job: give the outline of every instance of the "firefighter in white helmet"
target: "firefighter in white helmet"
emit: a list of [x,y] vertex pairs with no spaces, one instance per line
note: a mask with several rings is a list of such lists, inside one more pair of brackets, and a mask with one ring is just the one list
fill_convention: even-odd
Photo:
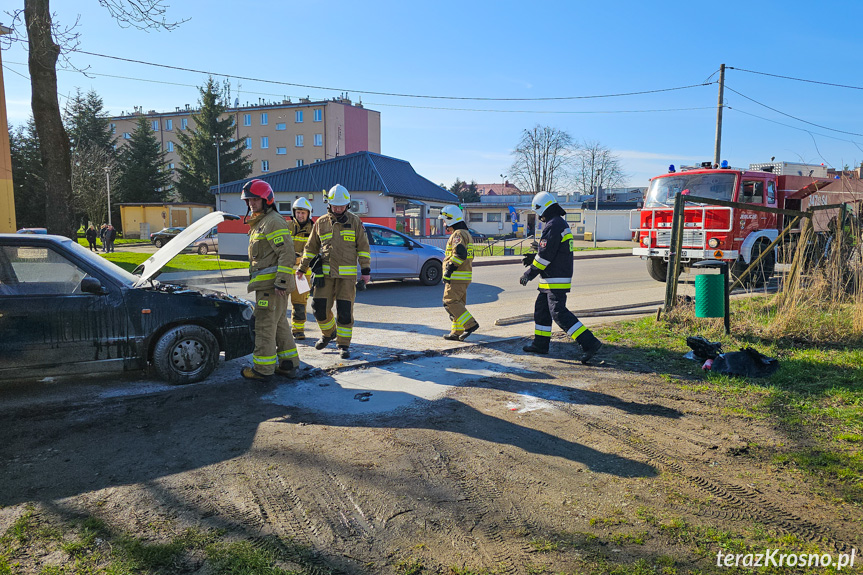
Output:
[[474,253],[471,236],[465,223],[462,211],[457,205],[447,205],[441,211],[439,217],[444,223],[450,237],[446,245],[443,267],[444,272],[442,280],[445,284],[443,298],[443,304],[451,319],[451,331],[443,339],[464,341],[468,336],[479,328],[478,321],[466,310],[466,297],[468,287],[472,280],[472,264]]
[[[303,258],[305,245],[310,236],[313,224],[311,217],[313,210],[312,205],[306,197],[298,197],[292,205],[292,220],[287,223],[293,239],[296,258],[295,264],[298,268]],[[291,294],[292,311],[291,315],[292,325],[292,333],[295,340],[305,340],[306,310],[309,292],[300,293],[296,288]],[[310,281],[311,271],[306,271],[306,280]]]
[[[350,194],[343,185],[334,185],[327,194],[328,213],[318,218],[314,224],[304,250],[303,258],[297,270],[298,276],[308,270],[314,257],[319,255],[321,259],[323,280],[319,287],[317,277],[312,297],[312,309],[323,335],[315,345],[315,349],[322,350],[335,338],[342,359],[350,358],[349,349],[354,321],[353,308],[356,291],[358,262],[361,269],[361,278],[364,283],[370,283],[371,263],[369,242],[361,219],[349,211]],[[334,303],[336,308],[335,316],[332,310]]]
[[566,212],[549,192],[540,192],[534,196],[531,206],[544,225],[536,254],[527,254],[523,261],[524,265],[529,267],[519,281],[524,286],[539,274],[539,292],[534,309],[535,329],[533,342],[523,348],[527,353],[548,354],[553,320],[582,348],[581,362],[586,364],[598,351],[602,344],[592,333],[566,306],[567,294],[570,290],[573,271],[573,238],[571,230],[564,219]]

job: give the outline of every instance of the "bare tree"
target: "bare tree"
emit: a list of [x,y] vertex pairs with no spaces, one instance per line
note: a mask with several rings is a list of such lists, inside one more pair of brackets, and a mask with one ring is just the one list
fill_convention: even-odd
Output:
[[552,127],[535,125],[532,129],[525,129],[518,144],[512,153],[514,160],[509,172],[517,185],[522,189],[534,192],[544,191],[556,192],[567,183],[571,165],[572,154],[577,150],[577,145],[568,133]]
[[108,201],[107,178],[106,172],[116,183],[119,174],[116,163],[111,153],[104,149],[91,144],[83,144],[77,148],[72,156],[71,171],[71,180],[75,210],[86,214],[89,221],[97,225],[107,220]]
[[584,141],[574,153],[574,184],[580,194],[591,195],[601,188],[606,189],[621,185],[627,177],[620,164],[618,157],[598,141]]
[[[35,127],[39,138],[47,200],[45,209],[51,216],[46,218],[49,232],[75,238],[76,228],[71,208],[73,197],[71,181],[72,177],[69,139],[63,125],[58,101],[56,67],[58,59],[67,51],[72,50],[78,45],[78,34],[74,32],[75,24],[69,27],[58,26],[50,8],[50,0],[24,0],[23,16],[29,50],[28,63],[31,80],[31,103]],[[122,27],[134,27],[138,29],[173,29],[183,22],[167,22],[164,17],[166,8],[162,0],[99,0],[100,5],[107,9]],[[9,41],[22,39],[19,26],[22,11],[18,10],[10,14],[16,31]]]

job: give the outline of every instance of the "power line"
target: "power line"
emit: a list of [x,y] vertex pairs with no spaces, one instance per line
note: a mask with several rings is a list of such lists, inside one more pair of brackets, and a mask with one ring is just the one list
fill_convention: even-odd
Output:
[[859,90],[863,90],[863,87],[826,82],[799,78],[763,72],[756,71],[733,67],[728,66],[727,69],[737,70],[754,74],[767,76],[796,81],[829,86]]
[[425,95],[383,92],[310,85],[243,76],[156,63],[91,52],[72,48],[70,51],[98,57],[168,69],[258,82],[321,90],[345,92],[385,96],[413,98],[482,101],[551,101],[604,98],[651,94],[674,91],[706,86],[714,82],[675,87],[622,93],[598,95],[527,98],[502,98]]
[[841,133],[863,137],[863,134],[846,131],[832,128],[814,123],[781,111],[777,109],[762,103],[730,87],[726,83],[725,88],[733,92],[750,101],[777,113],[793,119],[819,128]]

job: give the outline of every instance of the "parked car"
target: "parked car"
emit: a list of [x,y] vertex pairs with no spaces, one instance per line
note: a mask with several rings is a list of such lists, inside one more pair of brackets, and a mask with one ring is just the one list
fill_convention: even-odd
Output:
[[150,241],[158,248],[160,248],[183,231],[186,227],[169,227],[150,234]]
[[371,280],[418,278],[424,286],[436,286],[442,280],[442,264],[444,257],[444,250],[421,243],[412,238],[390,228],[376,224],[366,223],[364,225],[369,240],[371,260]]
[[164,265],[190,242],[225,218],[233,219],[237,216],[217,212],[205,216],[148,259],[132,274],[65,237],[50,235],[0,234],[0,379],[38,377],[116,370],[138,370],[152,365],[161,378],[172,383],[190,383],[206,378],[216,366],[221,352],[230,359],[251,353],[254,347],[253,328],[253,307],[249,302],[229,295],[208,290],[160,283],[155,279]]
[[205,235],[193,241],[182,251],[197,253],[201,255],[206,255],[209,253],[218,253],[218,233],[216,228],[214,228]]
[[467,228],[470,234],[474,243],[479,242],[484,242],[487,240],[488,236],[477,231],[471,228]]
[[24,228],[17,230],[16,234],[47,234],[47,228]]

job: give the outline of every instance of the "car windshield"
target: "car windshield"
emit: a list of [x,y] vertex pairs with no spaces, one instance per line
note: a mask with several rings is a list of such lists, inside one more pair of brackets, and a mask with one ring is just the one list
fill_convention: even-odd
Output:
[[645,207],[649,208],[672,206],[677,194],[690,195],[722,200],[731,201],[735,185],[736,173],[711,172],[689,174],[683,173],[679,175],[658,177],[652,180],[646,196]]
[[76,242],[69,241],[70,248],[79,256],[108,275],[113,277],[124,284],[130,287],[134,285],[140,278],[125,270],[112,262],[85,248]]

